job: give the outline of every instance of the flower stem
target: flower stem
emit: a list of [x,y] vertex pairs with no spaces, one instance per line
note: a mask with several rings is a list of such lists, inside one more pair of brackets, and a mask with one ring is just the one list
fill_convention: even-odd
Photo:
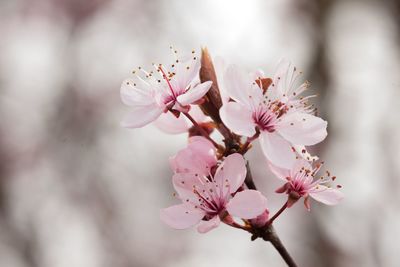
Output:
[[280,216],[281,213],[288,207],[288,203],[286,201],[285,204],[271,217],[267,223],[267,225],[272,225],[272,224],[277,217]]
[[260,132],[258,129],[257,131],[252,137],[248,137],[245,143],[240,150],[241,155],[242,154],[245,154],[249,148],[250,144],[259,137],[260,133]]
[[203,136],[209,140],[216,148],[219,148],[219,146],[209,135],[196,121],[188,112],[182,112],[192,123],[196,128],[202,135]]

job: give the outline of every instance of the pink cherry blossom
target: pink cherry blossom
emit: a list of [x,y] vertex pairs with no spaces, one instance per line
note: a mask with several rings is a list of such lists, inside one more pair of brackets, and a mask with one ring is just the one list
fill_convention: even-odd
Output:
[[217,227],[221,221],[230,216],[234,216],[246,219],[253,219],[267,210],[267,203],[266,199],[259,191],[253,190],[245,190],[237,192],[244,182],[246,174],[245,162],[243,158],[240,154],[231,154],[219,166],[214,175],[206,175],[199,173],[176,173],[173,177],[173,185],[179,197],[182,201],[182,204],[175,205],[165,209],[161,210],[160,215],[161,220],[171,227],[177,229],[185,229],[198,224],[197,230],[201,233],[207,232]]
[[170,165],[174,173],[196,173],[207,176],[211,171],[211,170],[217,163],[216,148],[210,141],[205,138],[201,136],[192,136],[189,140],[187,147],[181,150],[174,156],[170,158]]
[[[298,159],[291,169],[284,169],[270,164],[270,169],[277,177],[286,182],[283,186],[276,190],[277,193],[286,193],[289,195],[288,206],[289,207],[299,199],[304,196],[304,203],[307,209],[310,211],[309,196],[318,201],[327,205],[337,205],[343,197],[342,192],[337,189],[327,186],[326,183],[333,181],[336,177],[330,177],[330,173],[327,171],[327,177],[322,176],[318,178],[315,177],[323,164],[318,164],[314,168],[310,163],[303,159]],[[338,186],[339,189],[342,186]]]
[[298,109],[290,104],[292,100],[283,102],[277,97],[278,93],[274,91],[274,87],[269,87],[266,91],[258,85],[252,76],[232,64],[226,71],[224,81],[227,87],[229,96],[233,101],[228,102],[223,105],[220,110],[221,119],[233,132],[239,135],[250,137],[255,136],[260,130],[260,141],[261,147],[267,159],[277,166],[285,168],[291,166],[295,162],[297,155],[296,151],[300,151],[307,155],[308,159],[313,160],[307,153],[304,146],[314,145],[322,141],[327,135],[327,122],[311,114],[304,109]]
[[170,110],[183,111],[187,112],[190,105],[201,99],[208,91],[212,83],[210,81],[202,83],[198,83],[198,75],[200,67],[200,62],[197,56],[193,55],[180,58],[178,57],[176,51],[174,51],[175,59],[174,63],[167,66],[160,64],[154,66],[156,71],[147,72],[140,68],[138,69],[143,75],[136,74],[134,78],[125,80],[121,86],[121,98],[123,103],[131,107],[131,111],[121,124],[125,127],[132,128],[137,128],[142,127],[154,121],[162,114]]

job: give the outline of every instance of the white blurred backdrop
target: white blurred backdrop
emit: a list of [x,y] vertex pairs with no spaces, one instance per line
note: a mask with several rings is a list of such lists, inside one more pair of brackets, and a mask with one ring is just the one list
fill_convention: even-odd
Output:
[[[170,43],[187,52],[207,45],[211,54],[251,69],[260,68],[271,74],[280,57],[290,58],[312,83],[312,92],[320,95],[313,101],[318,105],[321,116],[329,121],[329,137],[316,149],[342,185],[347,198],[335,208],[312,203],[312,212],[308,213],[300,203],[276,220],[276,229],[300,266],[364,266],[400,267],[400,141],[400,100],[400,2],[395,0],[299,0],[207,1],[41,0],[0,0],[0,267],[11,267],[114,267],[286,266],[270,244],[260,241],[251,242],[248,234],[223,226],[205,235],[198,234],[195,230],[175,231],[162,224],[159,219],[159,209],[174,203],[167,158],[185,145],[186,135],[167,136],[153,126],[132,130],[120,128],[119,122],[127,110],[119,100],[119,84],[138,66],[149,67],[152,61],[168,61]],[[279,182],[268,172],[259,149],[256,145],[250,154],[255,182],[268,198],[271,212],[277,211],[285,197],[273,193]]]

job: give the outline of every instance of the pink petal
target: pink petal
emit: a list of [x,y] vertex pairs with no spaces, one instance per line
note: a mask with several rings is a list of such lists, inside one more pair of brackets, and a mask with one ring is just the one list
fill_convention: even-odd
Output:
[[204,179],[199,177],[195,174],[187,173],[178,173],[174,174],[172,179],[174,188],[178,194],[183,203],[190,203],[197,206],[198,202],[199,204],[198,197],[193,191],[195,187],[198,191],[202,191],[204,187],[200,181],[199,179]]
[[227,93],[229,97],[243,105],[249,108],[256,106],[263,100],[262,90],[255,83],[251,76],[240,68],[235,65],[230,65],[227,69],[224,76],[224,83],[226,87]]
[[278,125],[278,130],[281,135],[287,140],[294,144],[299,145],[313,145],[318,143],[325,139],[327,135],[327,122],[318,117],[305,113],[296,112],[283,116],[282,121]]
[[146,106],[137,106],[131,109],[127,116],[124,119],[121,123],[122,126],[128,128],[139,128],[144,126],[150,123],[155,120],[161,115],[163,111],[158,105],[154,104]]
[[278,178],[286,182],[288,181],[287,178],[287,177],[291,177],[290,170],[285,168],[281,168],[275,165],[268,161],[268,164],[269,168],[274,175]]
[[217,162],[216,149],[214,145],[207,139],[201,136],[194,136],[189,139],[188,149],[190,149],[194,155],[197,155],[202,161],[206,162],[209,168],[213,167]]
[[281,168],[291,169],[296,159],[296,155],[293,151],[290,143],[284,139],[278,134],[275,132],[271,133],[263,131],[260,136],[260,144],[263,152],[267,159],[273,164]]
[[229,97],[238,102],[250,108],[250,103],[246,89],[250,86],[252,82],[248,75],[235,65],[230,65],[227,69],[224,76],[224,80],[227,90]]
[[344,196],[342,192],[336,189],[330,188],[327,187],[322,185],[318,185],[318,190],[317,188],[314,192],[310,192],[309,195],[316,200],[324,204],[329,205],[335,205],[339,203],[343,198]]
[[222,164],[218,168],[215,175],[215,180],[219,185],[225,187],[228,183],[229,192],[226,193],[233,193],[237,191],[237,190],[244,182],[247,172],[244,159],[242,155],[237,153],[235,153],[226,157]]
[[291,62],[286,59],[281,59],[278,64],[274,75],[273,81],[276,89],[280,95],[281,96],[284,94],[288,95],[287,94],[288,90],[289,90],[291,85],[290,83],[292,79],[290,78],[293,78],[294,66],[292,66]]
[[[313,169],[312,165],[306,160],[302,158],[298,158],[300,159],[296,160],[290,172],[292,177],[296,176],[294,175],[302,171],[302,169],[311,170]],[[309,178],[312,180],[312,179],[311,175]]]
[[214,217],[207,221],[201,221],[198,226],[197,229],[199,233],[204,233],[208,232],[213,229],[219,226],[220,223],[220,219],[218,215],[214,216]]
[[172,168],[172,170],[176,173],[194,173],[207,175],[209,172],[209,168],[208,164],[197,155],[196,155],[189,149],[184,149],[180,151],[179,151],[175,156],[170,158],[170,164]]
[[145,88],[139,88],[137,82],[138,84],[138,82],[131,79],[124,80],[121,86],[120,93],[121,99],[123,103],[129,106],[146,106],[156,102],[155,101],[155,100],[152,93],[152,89],[151,89],[149,84],[146,85]]
[[250,76],[254,81],[260,78],[266,77],[265,76],[265,75],[263,71],[264,70],[258,69],[257,70],[251,73],[250,72]]
[[[193,125],[186,117],[181,115],[177,119],[171,112],[167,112],[162,114],[155,122],[155,126],[165,133],[172,134],[178,134],[187,132]],[[189,114],[198,122],[203,122],[208,119],[197,105],[191,107]]]
[[251,219],[255,218],[263,213],[267,208],[267,200],[259,191],[255,190],[246,190],[239,192],[227,203],[226,208],[229,214],[238,217],[245,219]]
[[156,127],[160,129],[162,131],[169,134],[178,134],[183,133],[188,131],[189,125],[185,117],[183,116],[178,117],[180,118],[176,118],[171,112],[167,112],[162,114],[161,115],[155,122]]
[[227,103],[229,101],[230,97],[227,90],[226,85],[224,81],[225,71],[226,73],[227,66],[226,62],[220,57],[216,57],[214,60],[214,64],[216,76],[217,78],[218,88],[220,92],[221,98],[223,104]]
[[204,175],[208,175],[211,169],[217,162],[216,154],[216,150],[212,143],[203,137],[196,136],[189,139],[189,145],[184,149],[179,151],[175,156],[170,158],[170,163],[172,168],[175,173],[182,172],[196,173]]
[[175,229],[186,229],[196,224],[204,217],[205,213],[200,209],[195,209],[192,205],[180,204],[179,205],[175,205],[160,211],[160,219],[166,224],[171,227]]
[[250,137],[256,133],[255,128],[255,124],[252,117],[252,111],[248,109],[244,106],[238,103],[232,102],[228,102],[221,107],[220,111],[220,115],[222,120],[227,127],[236,134],[245,136]]
[[176,66],[176,74],[172,79],[172,83],[176,85],[178,89],[187,89],[187,88],[198,76],[200,68],[200,61],[199,59],[193,60],[192,56],[191,56],[186,59],[180,59],[180,61]]
[[210,88],[212,84],[212,82],[211,81],[207,81],[205,82],[200,84],[190,89],[186,92],[183,94],[178,96],[177,99],[180,104],[184,106],[187,105],[191,104],[200,99],[207,93]]

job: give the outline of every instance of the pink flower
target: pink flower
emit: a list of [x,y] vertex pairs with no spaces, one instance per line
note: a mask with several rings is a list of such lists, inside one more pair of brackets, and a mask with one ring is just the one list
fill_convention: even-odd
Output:
[[[303,159],[299,159],[294,165],[292,169],[283,169],[270,164],[270,169],[277,177],[286,182],[283,186],[276,190],[277,193],[287,193],[289,196],[288,203],[288,207],[292,206],[296,201],[302,197],[304,197],[304,203],[307,209],[310,210],[309,195],[316,200],[327,205],[337,205],[343,198],[343,194],[338,190],[327,186],[326,183],[335,180],[336,176],[330,177],[330,172],[327,172],[327,177],[314,178],[316,174],[323,164],[318,164],[314,169],[310,163]],[[341,188],[340,184],[336,187]]]
[[271,85],[269,88],[261,88],[251,75],[246,73],[232,64],[226,71],[224,81],[230,97],[233,101],[225,103],[220,110],[221,118],[228,128],[232,130],[235,134],[252,137],[260,130],[260,141],[261,147],[267,159],[277,166],[285,168],[293,165],[297,156],[295,152],[304,152],[299,155],[305,154],[308,159],[313,160],[307,153],[304,146],[314,145],[322,141],[327,135],[327,122],[315,116],[310,114],[304,109],[300,109],[290,104],[292,100],[284,102],[277,96],[279,95]]
[[196,173],[207,176],[211,171],[211,170],[217,163],[216,148],[210,141],[203,137],[199,136],[194,136],[189,139],[189,143],[187,147],[181,150],[174,156],[170,158],[170,163],[172,170],[176,173]]
[[205,95],[213,82],[198,83],[198,75],[200,67],[199,59],[193,54],[192,56],[183,58],[176,57],[175,63],[165,66],[161,64],[154,66],[157,72],[147,72],[140,68],[138,69],[143,73],[144,77],[138,75],[134,78],[125,80],[121,86],[121,98],[124,104],[132,107],[130,112],[121,124],[125,127],[132,128],[137,128],[142,127],[156,120],[162,113],[170,110],[181,111],[188,111],[190,105],[199,100]]
[[266,199],[259,191],[253,190],[245,190],[238,192],[236,191],[243,185],[246,174],[245,162],[243,158],[240,154],[232,154],[225,159],[218,168],[214,175],[206,175],[199,173],[176,173],[173,177],[173,185],[179,197],[183,203],[161,210],[160,215],[161,220],[171,227],[177,229],[185,229],[195,225],[199,224],[197,228],[200,233],[205,233],[217,227],[222,220],[228,223],[232,221],[230,215],[239,217],[245,219],[250,219],[255,218],[263,213],[267,208],[266,203]]

